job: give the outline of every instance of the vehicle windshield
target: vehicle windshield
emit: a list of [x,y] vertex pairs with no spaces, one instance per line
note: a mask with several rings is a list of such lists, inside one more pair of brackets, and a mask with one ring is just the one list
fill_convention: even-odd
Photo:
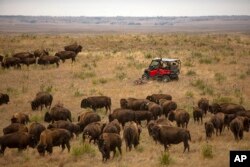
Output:
[[159,61],[153,60],[149,66],[150,67],[152,68],[153,66],[154,68],[159,67],[157,66],[161,63]]

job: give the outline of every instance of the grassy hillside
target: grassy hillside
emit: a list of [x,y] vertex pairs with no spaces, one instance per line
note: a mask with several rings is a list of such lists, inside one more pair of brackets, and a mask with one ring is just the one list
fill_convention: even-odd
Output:
[[[73,121],[77,122],[77,115],[85,110],[80,108],[80,102],[85,97],[95,95],[106,95],[112,97],[112,109],[119,108],[119,99],[129,97],[144,98],[151,93],[170,93],[180,108],[184,108],[191,114],[193,105],[202,97],[206,97],[212,102],[232,102],[241,104],[250,110],[250,89],[249,85],[250,79],[250,36],[245,34],[192,34],[173,33],[169,34],[102,34],[98,35],[90,34],[86,35],[78,34],[49,35],[17,34],[0,34],[0,54],[7,56],[20,51],[33,51],[40,48],[49,48],[51,55],[58,51],[63,50],[63,46],[76,42],[82,45],[84,49],[77,57],[77,61],[73,63],[69,60],[60,64],[59,68],[53,65],[47,67],[35,65],[29,67],[23,66],[21,70],[13,69],[0,69],[0,92],[10,94],[10,104],[0,106],[0,129],[10,124],[10,117],[16,112],[25,112],[29,114],[32,121],[37,121],[47,125],[43,120],[44,111],[31,111],[30,102],[38,91],[42,90],[50,92],[54,98],[53,104],[60,102],[72,111]],[[163,153],[163,146],[156,144],[149,136],[144,122],[140,144],[138,148],[129,152],[125,152],[125,142],[123,142],[123,155],[114,158],[106,163],[102,163],[101,155],[96,146],[87,144],[83,145],[80,137],[71,141],[72,148],[70,154],[65,150],[62,154],[60,149],[55,147],[52,156],[40,157],[35,149],[29,149],[19,154],[16,149],[6,149],[5,155],[0,158],[0,166],[103,166],[159,166],[165,161],[169,161]],[[188,129],[190,130],[192,139],[189,153],[183,153],[183,144],[173,145],[169,148],[170,166],[185,166],[189,167],[198,166],[229,166],[229,150],[236,149],[245,150],[250,148],[250,134],[246,133],[243,140],[239,142],[234,141],[232,133],[226,129],[221,136],[214,136],[210,141],[205,140],[204,125],[194,124],[192,117]],[[143,85],[134,85],[133,81],[139,78],[153,57],[160,57],[179,58],[183,62],[179,81],[174,81],[167,83],[151,81]],[[107,120],[104,110],[97,110],[103,120]],[[213,158],[208,158],[202,153],[212,151]],[[205,121],[209,119],[211,114],[205,116]]]

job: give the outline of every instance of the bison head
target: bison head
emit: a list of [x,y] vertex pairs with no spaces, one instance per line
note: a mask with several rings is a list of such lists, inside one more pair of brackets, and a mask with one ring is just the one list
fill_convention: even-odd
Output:
[[33,111],[36,110],[37,110],[38,106],[38,105],[36,101],[32,101],[31,103],[31,107]]
[[81,130],[79,125],[73,125],[73,130],[77,137],[81,132]]
[[126,99],[120,99],[120,107],[124,109],[128,108],[128,103]]
[[45,155],[45,151],[46,147],[45,145],[40,144],[37,146],[37,150],[41,156],[44,156]]
[[87,99],[83,99],[81,102],[81,108],[86,108],[90,107],[90,104],[88,100]]
[[29,146],[33,148],[35,148],[36,144],[37,146],[37,141],[34,135],[30,135],[29,133]]
[[175,119],[175,114],[172,110],[169,114],[168,118],[172,123]]
[[114,119],[113,115],[111,114],[109,114],[108,119],[109,117],[109,122],[113,121]]
[[82,51],[82,46],[80,45],[78,45],[75,51],[76,53],[77,54]]
[[209,105],[208,109],[209,107],[209,112],[213,113],[213,114],[217,113],[221,111],[221,108],[219,104],[217,103],[212,103],[214,104],[210,105]]
[[160,138],[160,132],[161,128],[160,127],[156,125],[157,126],[153,126],[152,129],[152,133],[151,133],[154,140],[157,141],[158,140],[159,142]]
[[52,120],[51,115],[48,113],[50,112],[46,112],[44,117],[44,121],[50,123]]
[[3,94],[4,103],[7,104],[8,104],[9,100],[9,96],[7,94]]

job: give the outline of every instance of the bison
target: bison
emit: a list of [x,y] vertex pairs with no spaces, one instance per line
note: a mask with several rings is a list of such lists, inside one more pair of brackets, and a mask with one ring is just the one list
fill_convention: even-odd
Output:
[[60,105],[56,105],[49,111],[51,112],[46,112],[44,117],[44,121],[50,123],[50,122],[54,123],[54,121],[65,120],[65,121],[70,120],[68,121],[72,122],[71,115],[71,114],[70,110]]
[[209,110],[210,112],[215,114],[216,113],[221,112],[225,114],[234,114],[239,111],[245,111],[245,108],[242,106],[237,104],[231,103],[223,103],[219,104],[217,103],[213,103],[213,104],[209,106]]
[[135,121],[135,111],[128,109],[115,109],[112,114],[109,115],[109,122],[114,121],[112,120],[117,119],[124,129],[124,127],[126,122],[133,121]]
[[1,145],[0,153],[3,154],[4,154],[4,152],[7,147],[10,148],[18,148],[18,151],[20,151],[27,148],[27,146],[29,146],[33,148],[35,147],[35,143],[36,144],[33,136],[25,132],[14,132],[16,133],[7,134],[3,136],[0,137],[0,147]]
[[213,137],[212,136],[213,133],[214,135],[214,127],[213,122],[209,121],[205,122],[205,126],[204,124],[206,135],[206,139]]
[[2,63],[2,67],[5,68],[13,67],[17,68],[21,68],[21,64],[20,66],[21,60],[19,58],[13,57],[7,57],[7,59],[6,57]]
[[146,103],[150,102],[150,101],[146,99],[141,99],[130,98],[126,99],[120,99],[120,104],[121,108],[125,109],[140,110],[141,110],[142,107],[145,106]]
[[12,55],[12,57],[19,58],[21,60],[25,59],[26,58],[34,58],[34,55],[32,53],[28,52],[18,52],[20,53],[16,53]]
[[33,136],[36,143],[37,146],[37,142],[38,144],[40,138],[40,134],[46,129],[45,126],[37,122],[32,122],[34,123],[30,124],[28,131],[29,134]]
[[93,122],[96,122],[101,121],[101,118],[97,113],[93,112],[89,112],[85,114],[84,117],[82,117],[77,125],[81,126],[80,127],[80,130],[83,131],[85,127],[89,124]]
[[82,46],[81,45],[73,44],[71,45],[65,46],[64,49],[66,51],[72,51],[76,53],[77,54],[82,51]]
[[11,123],[11,124],[4,128],[3,127],[3,132],[5,135],[8,134],[16,132],[28,132],[28,128],[24,125],[19,123]]
[[203,110],[201,108],[197,107],[193,107],[193,114],[194,122],[196,122],[197,121],[199,125],[199,122],[203,123]]
[[9,100],[9,95],[7,94],[0,93],[0,105],[4,104],[8,104]]
[[220,134],[221,134],[224,127],[224,120],[225,114],[220,112],[218,113],[217,113],[211,117],[210,121],[213,123],[214,127],[216,130],[216,134],[218,137],[218,132],[220,132]]
[[159,104],[159,100],[161,99],[172,100],[172,96],[167,94],[153,94],[146,97],[146,99],[147,99],[158,104]]
[[71,132],[72,136],[73,136],[74,133],[77,137],[80,133],[80,126],[78,125],[76,125],[71,122],[63,120],[58,120],[60,121],[56,121],[52,124],[49,124],[47,128],[50,129],[54,128],[58,128],[65,129]]
[[94,97],[89,97],[82,100],[81,103],[81,108],[89,108],[87,107],[94,109],[92,110],[96,111],[96,109],[105,107],[106,111],[106,114],[108,110],[109,110],[111,114],[111,98],[106,96],[92,96]]
[[120,136],[118,134],[114,133],[104,133],[99,137],[98,142],[98,146],[99,150],[102,154],[103,161],[107,161],[107,159],[110,159],[110,151],[113,151],[113,157],[114,157],[116,153],[116,149],[117,147],[121,155],[122,155],[122,151],[121,148],[122,144],[122,140]]
[[83,138],[83,142],[85,142],[85,138],[87,138],[84,136],[88,136],[90,137],[89,142],[90,144],[92,140],[94,140],[94,144],[96,143],[99,138],[99,137],[102,133],[103,129],[105,125],[106,124],[104,124],[100,122],[94,122],[89,124],[84,128],[82,138]]
[[47,108],[48,106],[50,109],[53,100],[53,96],[50,94],[46,92],[38,92],[36,95],[35,99],[32,101],[31,102],[31,107],[33,111],[36,110],[38,110],[39,106],[42,111],[43,105]]
[[177,103],[171,100],[161,99],[160,98],[159,102],[162,107],[163,115],[164,113],[165,117],[168,117],[169,112],[172,111],[176,110],[177,108]]
[[130,152],[132,148],[132,144],[133,145],[135,149],[139,143],[139,141],[141,130],[136,123],[132,121],[132,122],[129,123],[125,125],[123,133],[123,137],[125,141],[126,145],[126,151],[127,151],[128,147]]
[[71,51],[61,51],[59,52],[58,52],[54,55],[58,57],[62,60],[63,64],[64,63],[66,59],[71,59],[72,61],[73,62],[74,62],[77,54],[75,52]]
[[56,129],[50,130],[52,129],[46,129],[41,133],[39,142],[37,146],[37,150],[41,156],[44,156],[46,151],[51,154],[53,151],[53,147],[56,146],[61,146],[62,148],[62,152],[65,148],[65,144],[69,153],[70,149],[70,142],[71,135],[69,131],[65,129]]
[[34,55],[37,59],[38,56],[38,58],[44,56],[48,56],[49,54],[48,50],[43,49],[41,50],[42,49],[38,49],[34,51]]
[[40,65],[43,65],[56,64],[58,68],[59,66],[59,64],[60,58],[56,56],[46,56],[48,55],[44,56],[38,58],[38,62],[36,62]]
[[34,57],[30,58],[28,57],[20,60],[22,61],[19,63],[24,64],[28,67],[30,66],[28,65],[35,64],[36,64],[36,58]]
[[202,110],[205,115],[206,115],[208,110],[209,110],[209,100],[205,98],[201,98],[198,102],[198,107]]
[[103,130],[103,133],[115,133],[120,134],[121,129],[120,126],[119,121],[116,119],[114,119],[114,120],[110,122],[107,124],[106,125]]
[[154,118],[152,113],[149,111],[141,110],[137,110],[139,111],[134,111],[135,117],[135,122],[139,123],[141,126],[141,121],[147,120],[145,121],[147,121],[147,125],[151,119],[152,121],[153,119]]
[[187,148],[189,152],[189,147],[188,140],[192,141],[191,140],[191,136],[189,131],[185,129],[176,127],[166,126],[157,126],[159,125],[152,127],[152,135],[153,139],[160,142],[164,146],[165,152],[166,150],[170,144],[178,144],[182,142],[184,143],[184,151],[183,151],[184,153]]
[[188,112],[183,109],[178,109],[174,111],[171,111],[169,114],[169,115],[168,119],[173,122],[174,121],[176,121],[177,126],[180,127],[181,124],[182,128],[184,128],[184,126],[187,128],[189,122],[190,116]]
[[19,112],[20,113],[16,113],[12,116],[11,121],[12,123],[16,123],[27,124],[29,121],[30,123],[29,116],[27,114]]
[[236,118],[231,121],[230,125],[230,129],[234,135],[236,141],[243,139],[243,131],[247,131],[248,133],[249,129],[249,122],[248,118],[240,116],[237,116]]
[[162,116],[162,107],[160,105],[153,102],[148,102],[150,103],[146,103],[142,104],[141,109],[143,110],[147,110],[151,112],[153,116],[153,118],[156,120],[161,114]]

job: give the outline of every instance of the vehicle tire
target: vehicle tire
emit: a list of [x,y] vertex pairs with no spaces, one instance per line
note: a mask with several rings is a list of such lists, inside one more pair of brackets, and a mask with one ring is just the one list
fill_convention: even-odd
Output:
[[143,81],[144,80],[148,80],[149,78],[148,74],[144,73],[142,76]]
[[171,81],[170,77],[166,75],[167,76],[163,76],[162,79],[163,82],[167,82]]

